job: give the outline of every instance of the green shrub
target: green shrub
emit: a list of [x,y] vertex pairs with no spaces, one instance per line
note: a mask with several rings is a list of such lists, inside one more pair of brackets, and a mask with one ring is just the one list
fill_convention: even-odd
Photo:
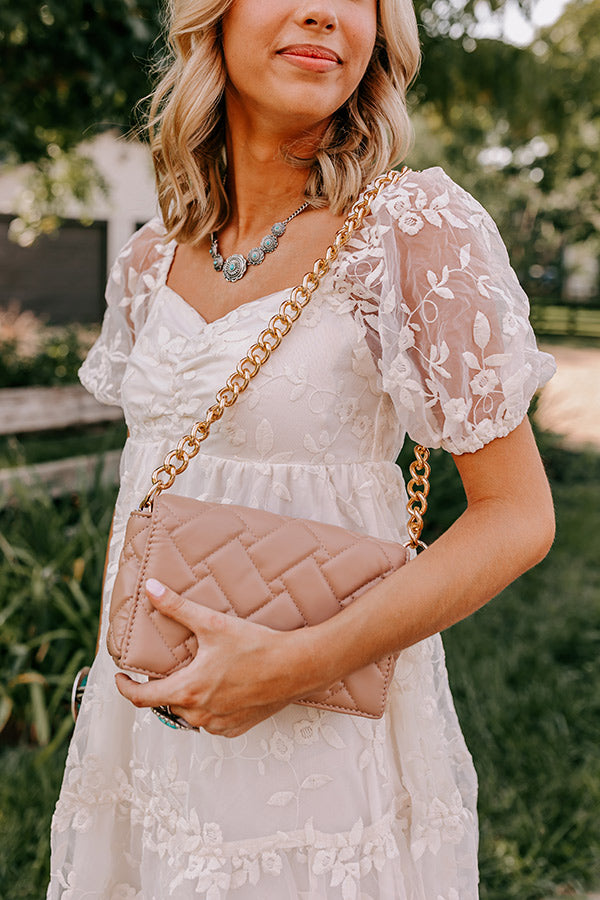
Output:
[[66,752],[66,746],[49,753],[30,747],[0,747],[0,767],[3,775],[0,781],[0,895],[7,900],[41,900],[45,897],[49,874],[49,838],[51,818],[61,782]]
[[32,386],[33,385],[50,386],[77,382],[77,372],[86,356],[90,344],[86,341],[82,341],[79,328],[73,327],[58,330],[54,329],[41,341],[41,346],[35,354],[30,356],[22,354],[17,340],[13,339],[0,341],[0,388]]
[[77,669],[93,659],[100,601],[100,592],[106,544],[116,493],[116,488],[102,486],[98,476],[92,489],[53,501],[43,490],[22,489],[0,512],[0,595],[3,599],[0,614],[0,727],[4,742],[21,742],[60,747],[71,730],[68,700],[70,686]]

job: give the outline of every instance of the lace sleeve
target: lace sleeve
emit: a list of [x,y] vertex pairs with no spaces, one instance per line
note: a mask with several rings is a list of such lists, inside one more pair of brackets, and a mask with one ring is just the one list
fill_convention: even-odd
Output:
[[455,454],[476,451],[491,440],[508,434],[525,417],[533,393],[554,374],[554,358],[538,350],[528,317],[529,303],[509,262],[508,255],[494,221],[477,201],[453,182],[439,167],[419,173],[410,173],[381,199],[379,236],[383,247],[383,269],[378,322],[383,388],[391,397],[399,418],[411,438],[430,447],[442,447]]
[[162,242],[164,227],[159,219],[155,218],[144,226],[130,238],[119,254],[111,270],[106,289],[106,307],[100,335],[90,350],[78,373],[79,378],[84,387],[101,402],[110,405],[121,405],[120,389],[127,362],[136,336],[147,318],[149,294],[154,280],[153,268],[164,258],[165,246]]

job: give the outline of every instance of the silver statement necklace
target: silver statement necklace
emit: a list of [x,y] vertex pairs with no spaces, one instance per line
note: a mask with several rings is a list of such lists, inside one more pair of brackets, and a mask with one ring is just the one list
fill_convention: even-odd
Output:
[[209,251],[215,271],[222,272],[225,279],[230,282],[235,282],[241,279],[247,271],[248,265],[257,266],[263,262],[267,253],[272,253],[277,249],[280,237],[284,234],[288,223],[308,207],[309,203],[305,202],[286,219],[273,225],[270,232],[261,239],[259,246],[252,249],[245,258],[241,253],[235,253],[224,259],[219,251],[217,233],[211,232],[211,243]]

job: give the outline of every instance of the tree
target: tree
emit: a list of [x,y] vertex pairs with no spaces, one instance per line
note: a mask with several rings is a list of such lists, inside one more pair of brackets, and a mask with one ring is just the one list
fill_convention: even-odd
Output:
[[157,0],[31,0],[0,0],[0,51],[4,75],[0,108],[0,162],[36,162],[46,157],[49,144],[65,151],[100,130],[116,126],[124,131],[131,126],[131,108],[149,89],[148,62],[154,40],[159,30],[160,14]]
[[564,247],[586,242],[591,253],[600,254],[600,79],[600,0],[570,4],[556,24],[542,31],[531,46],[523,49],[502,45],[495,41],[477,41],[477,52],[459,54],[448,76],[449,88],[424,99],[414,116],[418,140],[411,161],[415,167],[440,163],[488,208],[498,223],[522,283],[535,297],[559,293]]

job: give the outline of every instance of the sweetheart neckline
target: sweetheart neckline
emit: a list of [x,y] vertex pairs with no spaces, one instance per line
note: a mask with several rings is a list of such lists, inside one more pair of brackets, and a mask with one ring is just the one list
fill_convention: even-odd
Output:
[[213,320],[209,321],[180,294],[168,285],[166,281],[160,286],[167,291],[178,300],[197,317],[206,328],[214,326],[228,319],[234,313],[245,307],[249,307],[258,304],[275,296],[281,295],[292,291],[293,287],[287,287],[241,304]]

